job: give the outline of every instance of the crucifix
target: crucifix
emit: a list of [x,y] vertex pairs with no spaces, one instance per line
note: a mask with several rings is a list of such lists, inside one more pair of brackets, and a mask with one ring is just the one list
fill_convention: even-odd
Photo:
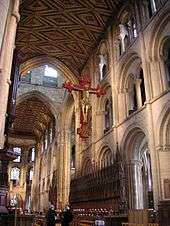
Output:
[[89,137],[89,128],[88,124],[90,119],[89,116],[91,108],[90,98],[90,94],[94,94],[98,97],[99,97],[106,94],[104,88],[99,85],[95,88],[91,87],[91,78],[90,76],[85,74],[86,75],[81,75],[79,79],[79,83],[77,84],[73,84],[73,83],[69,81],[64,83],[63,86],[65,88],[70,92],[74,90],[75,91],[79,91],[80,93],[80,127],[77,132],[80,136],[80,137],[85,139]]

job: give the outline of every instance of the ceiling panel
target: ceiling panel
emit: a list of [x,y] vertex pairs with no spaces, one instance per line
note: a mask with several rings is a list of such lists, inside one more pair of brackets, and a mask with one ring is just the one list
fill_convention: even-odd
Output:
[[19,51],[19,58],[21,63],[33,57],[40,56],[48,56],[56,58],[65,64],[71,71],[77,75],[80,74],[91,52],[99,41],[102,34],[105,30],[109,20],[111,19],[114,13],[119,7],[121,3],[121,0],[52,0],[23,0],[20,9],[21,19],[19,23],[17,34],[16,44]]

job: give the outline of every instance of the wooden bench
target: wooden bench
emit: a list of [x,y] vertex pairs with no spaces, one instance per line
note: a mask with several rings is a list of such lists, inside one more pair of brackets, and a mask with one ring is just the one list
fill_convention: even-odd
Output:
[[159,224],[153,223],[148,223],[147,225],[142,223],[122,223],[122,226],[159,226]]
[[94,221],[88,220],[77,219],[73,221],[71,225],[74,226],[93,226],[94,225]]

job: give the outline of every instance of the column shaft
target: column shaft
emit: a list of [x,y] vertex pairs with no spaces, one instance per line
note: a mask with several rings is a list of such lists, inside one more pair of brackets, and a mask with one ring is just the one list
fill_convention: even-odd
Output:
[[10,82],[10,78],[11,68],[12,64],[13,52],[15,45],[15,38],[16,34],[17,24],[19,21],[19,12],[18,14],[19,8],[19,0],[15,0],[14,2],[13,0],[13,7],[9,21],[4,38],[1,54],[0,61],[0,88],[1,86],[0,93],[0,107],[1,105],[0,112],[0,148],[1,150],[4,146],[4,134],[5,122],[6,114],[8,99],[8,95]]
[[128,163],[128,168],[129,186],[129,203],[130,209],[142,209],[143,207],[143,187],[142,178],[141,169],[142,165],[139,161],[135,160],[131,160],[129,164]]

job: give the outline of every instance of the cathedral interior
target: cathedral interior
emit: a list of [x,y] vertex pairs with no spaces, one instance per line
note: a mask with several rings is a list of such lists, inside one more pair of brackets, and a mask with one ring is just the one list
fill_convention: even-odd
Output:
[[[26,220],[21,223],[15,221],[15,226],[31,226],[34,220],[39,219],[39,225],[44,225],[44,216],[50,205],[54,205],[56,210],[62,210],[66,204],[70,206],[75,216],[71,226],[92,226],[97,215],[102,216],[106,226],[170,226],[170,0],[0,0],[0,162],[0,226],[11,226],[16,218]],[[30,224],[24,222],[30,220]]]

